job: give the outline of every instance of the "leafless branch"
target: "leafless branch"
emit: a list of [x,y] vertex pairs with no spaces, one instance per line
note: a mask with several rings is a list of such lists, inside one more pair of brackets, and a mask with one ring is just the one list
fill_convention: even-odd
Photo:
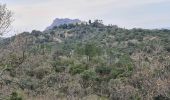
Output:
[[13,21],[12,16],[13,15],[11,11],[6,8],[6,5],[4,5],[0,4],[0,35],[4,34],[4,33],[8,32],[8,30],[10,26],[12,21]]

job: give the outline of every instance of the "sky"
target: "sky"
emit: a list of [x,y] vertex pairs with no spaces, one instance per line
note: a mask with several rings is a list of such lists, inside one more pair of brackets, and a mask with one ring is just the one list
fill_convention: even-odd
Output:
[[52,23],[55,18],[68,18],[75,19],[77,18],[83,21],[87,21],[90,19],[94,20],[95,19],[99,19],[103,20],[104,24],[110,24],[117,25],[124,28],[146,28],[150,29],[157,28],[169,28],[170,26],[170,0],[1,0],[0,3],[2,4],[6,4],[8,9],[10,9],[14,14],[13,16],[15,20],[12,24],[12,30],[5,36],[10,36],[10,35],[19,33],[25,31],[29,31],[34,30],[34,29],[43,31],[44,29]]

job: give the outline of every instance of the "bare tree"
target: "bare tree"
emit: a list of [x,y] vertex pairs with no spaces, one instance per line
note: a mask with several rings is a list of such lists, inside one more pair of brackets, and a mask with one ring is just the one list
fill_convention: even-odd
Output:
[[[0,4],[0,35],[2,35],[7,32],[8,32],[8,30],[10,26],[13,19],[12,18],[12,12],[6,8],[6,5]],[[0,71],[0,79],[3,78],[1,77],[4,72],[7,68],[7,66],[5,66],[5,68]]]
[[6,5],[2,4],[0,4],[0,35],[4,34],[4,33],[8,32],[8,30],[10,26],[13,19],[12,18],[12,12],[6,8]]

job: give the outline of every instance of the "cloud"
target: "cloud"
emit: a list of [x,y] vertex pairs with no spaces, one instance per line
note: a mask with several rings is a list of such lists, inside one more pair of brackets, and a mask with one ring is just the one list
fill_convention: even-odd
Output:
[[[94,19],[102,19],[107,24],[111,23],[116,24],[120,26],[129,28],[136,27],[143,27],[152,28],[157,26],[159,27],[168,25],[168,24],[164,22],[170,22],[170,19],[166,16],[170,15],[169,11],[166,9],[170,9],[170,1],[168,0],[2,0],[2,3],[7,3],[8,7],[14,12],[15,21],[13,24],[14,29],[17,30],[22,31],[27,30],[25,31],[30,31],[33,29],[43,30],[46,27],[51,24],[51,23],[56,17],[63,18],[61,17],[75,18],[79,18],[83,20]],[[164,6],[165,4],[167,8],[163,8]]]

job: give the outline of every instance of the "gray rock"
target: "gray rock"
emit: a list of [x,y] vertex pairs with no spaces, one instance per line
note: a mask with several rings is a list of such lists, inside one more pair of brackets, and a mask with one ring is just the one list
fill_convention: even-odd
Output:
[[56,18],[50,26],[45,29],[46,30],[52,29],[53,27],[58,26],[65,24],[78,23],[82,22],[78,19],[74,19],[64,18],[59,19],[61,18]]

